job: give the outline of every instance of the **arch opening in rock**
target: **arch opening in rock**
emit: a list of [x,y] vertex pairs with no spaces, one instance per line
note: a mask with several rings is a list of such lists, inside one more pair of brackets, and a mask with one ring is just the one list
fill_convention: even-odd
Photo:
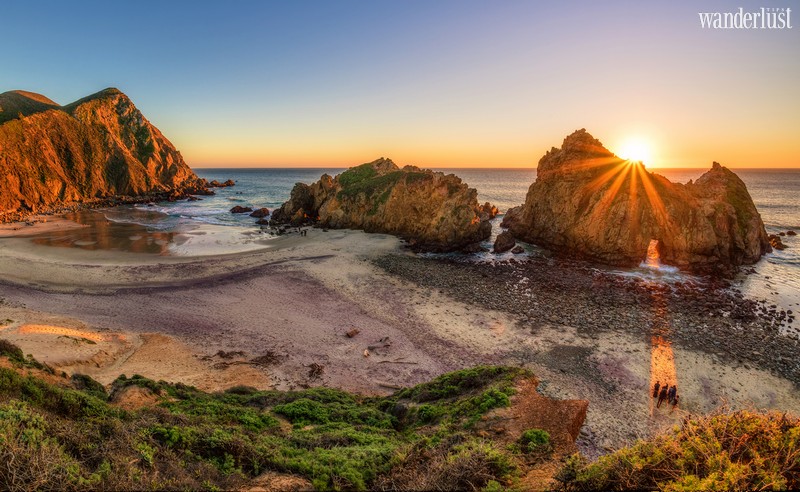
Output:
[[656,239],[651,239],[649,243],[644,261],[639,265],[644,268],[656,269],[656,270],[661,268],[660,256],[659,247],[659,241]]

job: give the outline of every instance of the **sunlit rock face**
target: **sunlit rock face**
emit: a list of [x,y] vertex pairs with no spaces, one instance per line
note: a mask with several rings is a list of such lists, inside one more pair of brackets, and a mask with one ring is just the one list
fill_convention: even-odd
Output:
[[171,143],[147,120],[126,95],[116,89],[108,89],[62,107],[42,95],[21,91],[0,93],[0,214],[17,211],[39,211],[65,204],[118,195],[139,196],[154,192],[170,192],[194,184],[197,178]]
[[311,186],[299,183],[293,189],[289,200],[273,213],[273,221],[300,223],[311,219],[324,227],[358,229],[366,231],[393,234],[407,239],[419,249],[434,251],[451,251],[488,238],[491,233],[490,221],[494,207],[479,206],[476,191],[454,175],[407,166],[400,168],[389,159],[381,159],[351,168],[335,177],[326,174]]
[[585,130],[579,130],[566,137],[560,149],[553,148],[539,160],[537,179],[530,187],[524,204],[508,211],[503,224],[516,238],[560,252],[612,265],[635,266],[645,260],[651,240],[657,240],[659,262],[694,272],[728,274],[741,264],[753,264],[770,249],[763,223],[744,184],[734,173],[717,163],[694,183],[676,184],[659,175],[646,171],[643,165],[618,158]]

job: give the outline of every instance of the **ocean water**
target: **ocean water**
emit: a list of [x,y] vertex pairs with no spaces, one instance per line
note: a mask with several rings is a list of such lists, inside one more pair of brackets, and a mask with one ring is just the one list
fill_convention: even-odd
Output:
[[[270,236],[262,232],[249,214],[231,214],[228,210],[237,205],[275,209],[287,199],[295,182],[312,183],[324,173],[335,175],[344,170],[335,168],[288,169],[197,169],[196,174],[211,181],[233,179],[236,183],[235,187],[217,189],[216,194],[195,202],[184,201],[108,209],[103,211],[106,220],[105,233],[93,234],[97,227],[88,230],[68,231],[37,239],[40,244],[79,247],[87,249],[113,249],[175,255],[215,254],[250,250],[269,246]],[[769,234],[793,230],[800,232],[800,169],[786,170],[762,170],[740,169],[735,171],[746,184]],[[769,253],[756,266],[757,275],[743,276],[738,285],[748,295],[769,300],[782,308],[800,312],[800,236],[784,236],[787,250]],[[524,202],[527,191],[536,176],[536,169],[438,169],[446,173],[453,173],[478,190],[479,202],[490,201],[503,212]],[[667,266],[657,271],[646,268],[620,271],[620,275],[639,275],[664,281],[681,280],[686,276]],[[685,182],[699,178],[705,169],[657,169],[656,172],[675,182]],[[473,256],[474,261],[497,261],[513,257],[510,253],[495,255],[491,252]],[[78,214],[72,218],[97,226],[98,221],[90,216]],[[499,231],[500,217],[495,219],[492,238],[484,245],[489,247]],[[103,235],[115,237],[114,241],[104,240]]]
[[[217,224],[252,228],[253,219],[246,216],[233,216],[227,209],[237,204],[274,209],[287,199],[295,182],[312,183],[324,172],[335,175],[344,169],[260,169],[256,170],[200,169],[197,174],[210,180],[235,179],[236,187],[218,190],[218,195],[200,202],[184,202],[160,206],[159,210],[174,218],[177,214],[194,220]],[[793,230],[800,232],[800,169],[773,170],[739,169],[735,171],[745,183],[761,215],[768,233],[778,233]],[[800,313],[800,236],[784,236],[783,240],[788,249],[767,254],[755,267],[756,275],[741,276],[736,285],[748,296],[773,303],[783,309]],[[496,205],[503,212],[524,202],[527,190],[536,177],[536,169],[437,169],[442,172],[455,174],[471,186],[477,189],[480,202],[488,201]],[[646,268],[618,271],[619,275],[635,275],[666,282],[684,280],[688,276],[667,265],[658,270]],[[674,182],[684,183],[699,178],[706,169],[657,169],[653,170]],[[500,261],[512,257],[511,253],[496,255],[490,252],[473,256],[475,261]],[[498,217],[495,221],[492,236],[484,245],[489,247],[500,230]]]

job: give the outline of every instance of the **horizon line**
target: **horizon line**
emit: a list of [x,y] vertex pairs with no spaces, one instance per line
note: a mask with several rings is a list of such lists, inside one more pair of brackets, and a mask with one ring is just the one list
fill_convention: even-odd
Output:
[[[327,165],[309,166],[288,166],[188,166],[193,170],[257,170],[274,169],[278,170],[295,169],[322,170],[329,169],[349,169],[356,166]],[[431,169],[435,170],[442,169],[465,170],[496,170],[501,171],[518,170],[522,171],[527,170],[535,170],[539,167],[538,166],[525,167],[517,166],[507,167],[485,166],[487,167],[473,166],[439,166],[423,167],[423,169]],[[732,170],[760,171],[777,170],[789,170],[800,171],[800,166],[790,167],[737,167],[727,166],[723,165],[725,167]],[[644,165],[647,170],[699,170],[710,169],[712,166],[694,167],[686,167],[650,166]]]

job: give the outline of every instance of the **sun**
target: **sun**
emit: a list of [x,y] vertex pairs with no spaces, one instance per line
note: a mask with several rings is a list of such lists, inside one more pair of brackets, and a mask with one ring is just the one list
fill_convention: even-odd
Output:
[[649,163],[652,155],[650,143],[646,140],[641,138],[630,138],[622,143],[619,149],[618,156],[629,161]]

